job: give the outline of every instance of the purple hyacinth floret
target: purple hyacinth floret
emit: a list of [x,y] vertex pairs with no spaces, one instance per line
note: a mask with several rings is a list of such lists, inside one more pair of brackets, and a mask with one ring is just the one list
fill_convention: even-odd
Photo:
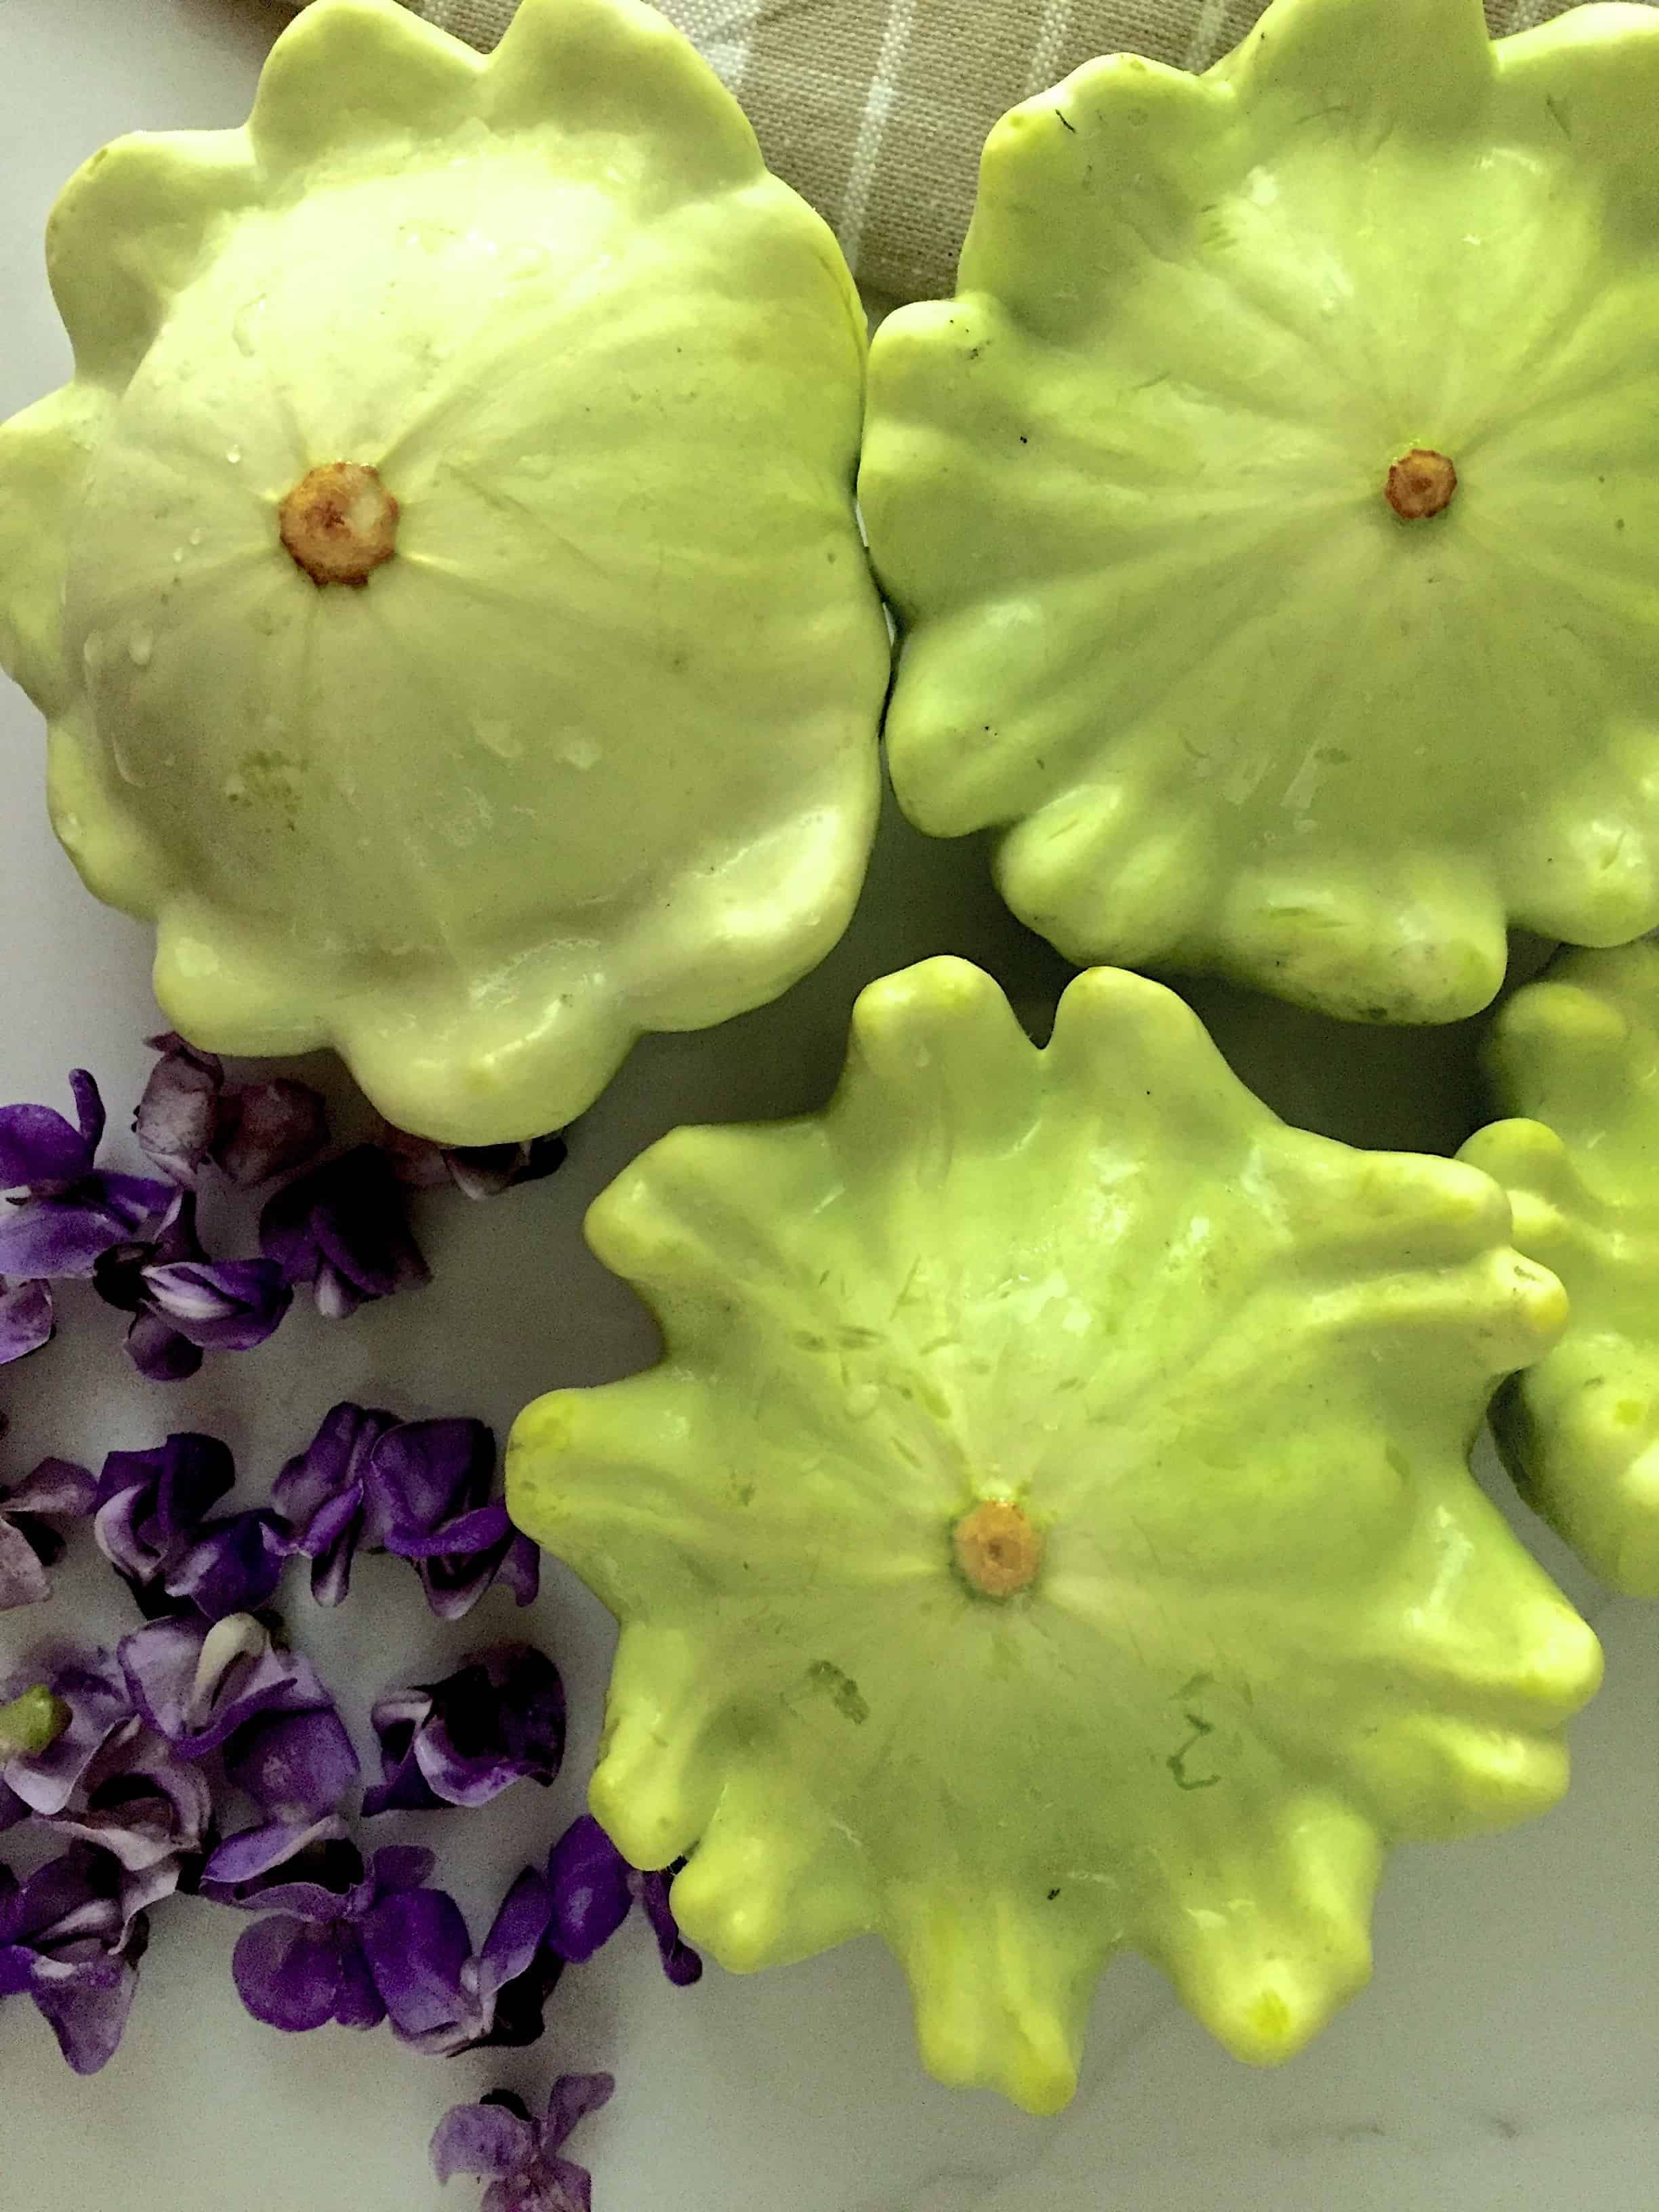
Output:
[[279,1267],[289,1285],[310,1285],[319,1312],[331,1319],[347,1316],[363,1304],[426,1283],[430,1273],[409,1228],[404,1196],[383,1152],[367,1144],[308,1171],[281,1188],[266,1203],[258,1227],[261,1252]]
[[477,1655],[439,1683],[395,1692],[376,1703],[372,1717],[382,1761],[383,1783],[364,1793],[363,1813],[369,1817],[394,1809],[428,1810],[447,1806],[478,1808],[520,1779],[549,1786],[559,1771],[565,1742],[566,1711],[562,1682],[552,1661],[527,1644],[511,1644]]
[[21,1883],[9,1868],[0,1866],[0,1996],[27,1994],[52,2027],[66,2060],[78,2075],[95,2073],[114,2056],[137,1989],[138,1965],[148,1942],[148,1917],[131,1901],[128,1879],[115,1857],[77,1842]]
[[311,1087],[286,1078],[228,1088],[222,1060],[170,1033],[148,1041],[159,1055],[133,1122],[141,1147],[169,1179],[183,1188],[195,1188],[210,1159],[239,1186],[249,1188],[301,1166],[326,1143],[328,1130],[324,1101]]
[[523,2101],[509,2092],[494,2092],[478,2103],[455,2106],[440,2123],[430,2144],[433,2166],[441,2184],[461,2172],[489,2181],[479,2212],[592,2212],[592,2184],[589,2171],[561,2155],[563,2145],[581,2119],[606,2105],[614,2093],[614,2078],[606,2074],[560,2075],[554,2085],[544,2118],[534,2122]]
[[94,1163],[106,1120],[97,1085],[87,1071],[75,1070],[69,1079],[77,1115],[75,1125],[52,1109],[27,1103],[0,1108],[0,1191],[12,1195],[0,1212],[0,1278],[23,1281],[89,1276],[104,1252],[133,1236],[170,1201],[170,1186],[152,1180],[100,1170]]
[[426,1887],[411,1888],[382,1902],[367,1917],[362,1931],[365,1954],[395,2034],[427,2055],[452,2057],[469,2049],[532,2042],[541,2034],[545,2002],[565,1963],[544,1944],[551,1904],[543,1876],[526,1869],[514,1882],[479,1951],[474,1955],[465,1917],[447,1893]]
[[247,1723],[262,1714],[333,1711],[331,1698],[304,1655],[274,1645],[268,1628],[245,1613],[212,1623],[185,1618],[158,1620],[124,1638],[117,1650],[126,1686],[137,1711],[185,1759],[198,1759],[224,1746]]
[[50,1285],[45,1279],[27,1279],[10,1284],[0,1276],[0,1366],[9,1364],[40,1349],[52,1339],[56,1327],[55,1306]]
[[258,1612],[273,1597],[292,1547],[287,1521],[269,1508],[250,1509],[204,1523],[196,1538],[168,1571],[164,1583],[168,1595],[214,1621],[234,1613]]
[[689,1986],[702,1978],[702,1960],[682,1938],[668,1899],[676,1867],[659,1871],[641,1871],[624,1860],[598,1821],[586,1814],[575,1820],[554,1844],[547,1868],[553,1908],[548,1941],[571,1963],[584,1963],[615,1934],[635,1902],[641,1905],[655,1937],[665,1974],[676,1986]]
[[56,1564],[65,1548],[60,1523],[86,1517],[95,1504],[97,1485],[88,1470],[61,1459],[46,1459],[17,1485],[0,1489],[0,1612],[43,1601],[52,1594],[48,1569]]
[[498,1579],[511,1588],[520,1607],[533,1601],[539,1586],[540,1553],[534,1544],[514,1528],[503,1503],[491,1498],[495,1463],[495,1440],[486,1425],[469,1419],[404,1423],[380,1439],[372,1453],[368,1474],[384,1517],[386,1549],[417,1565],[431,1609],[441,1619],[463,1617]]
[[384,1534],[380,1489],[368,1483],[368,1468],[375,1445],[398,1424],[392,1413],[343,1401],[330,1410],[307,1449],[287,1462],[274,1486],[274,1504],[291,1524],[293,1549],[310,1559],[313,1596],[324,1606],[337,1605],[347,1596],[357,1549],[383,1549]]
[[180,1190],[171,1192],[164,1208],[147,1220],[141,1231],[101,1253],[94,1269],[94,1287],[105,1302],[133,1316],[127,1340],[128,1354],[148,1380],[183,1380],[199,1370],[205,1350],[249,1350],[265,1341],[276,1329],[291,1304],[292,1292],[277,1264],[266,1258],[219,1261],[208,1259],[197,1236],[194,1194]]
[[236,1475],[232,1455],[222,1441],[187,1431],[170,1435],[163,1444],[143,1451],[114,1451],[106,1458],[98,1482],[93,1532],[99,1547],[141,1601],[161,1587],[198,1540],[210,1508],[232,1488]]

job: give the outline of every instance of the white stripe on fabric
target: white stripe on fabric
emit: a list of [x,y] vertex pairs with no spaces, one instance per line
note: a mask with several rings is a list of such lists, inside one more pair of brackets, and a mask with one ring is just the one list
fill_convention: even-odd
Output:
[[878,162],[889,118],[898,96],[914,27],[915,0],[892,0],[870,90],[860,121],[842,216],[841,242],[850,264],[856,270],[860,258]]
[[1199,71],[1207,69],[1217,58],[1216,51],[1224,35],[1229,9],[1229,0],[1205,0],[1183,59],[1184,66],[1191,70]]
[[1025,90],[1026,98],[1032,98],[1049,89],[1058,77],[1060,57],[1072,20],[1073,0],[1043,0],[1042,12],[1037,28]]

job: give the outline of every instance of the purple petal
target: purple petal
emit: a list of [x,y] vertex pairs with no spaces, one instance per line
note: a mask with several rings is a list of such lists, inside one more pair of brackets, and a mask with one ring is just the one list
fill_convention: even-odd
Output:
[[664,1972],[670,1982],[679,1988],[692,1985],[701,1978],[704,1968],[701,1955],[684,1942],[669,1902],[672,1875],[667,1871],[636,1872],[630,1885],[640,1900],[656,1940]]
[[125,1340],[125,1350],[140,1374],[153,1382],[171,1382],[188,1379],[198,1372],[204,1362],[204,1352],[156,1314],[141,1314],[134,1320]]
[[523,1607],[534,1602],[539,1592],[542,1553],[534,1541],[527,1536],[515,1532],[501,1562],[495,1579],[512,1592],[519,1607]]
[[392,1845],[381,1847],[372,1855],[371,1866],[377,1893],[383,1895],[419,1888],[427,1883],[435,1863],[434,1854],[423,1847]]
[[416,1560],[427,1559],[464,1559],[488,1552],[504,1551],[514,1534],[504,1503],[498,1500],[459,1513],[430,1531],[404,1522],[394,1523],[387,1529],[386,1549],[398,1556]]
[[342,1951],[347,1946],[356,1948],[353,1939],[331,1927],[319,1927],[285,1915],[274,1915],[254,1923],[239,1939],[233,1956],[233,1975],[245,2008],[258,2021],[287,2033],[302,2033],[319,2027],[337,2017],[343,1993]]
[[97,1480],[85,1468],[62,1459],[51,1457],[42,1460],[28,1475],[0,1497],[7,1513],[24,1513],[66,1518],[81,1518],[90,1515],[97,1501]]
[[42,1105],[22,1103],[0,1109],[0,1192],[23,1189],[50,1192],[69,1186],[92,1170],[95,1148],[58,1112]]
[[581,2120],[609,2103],[615,2091],[615,2078],[607,2073],[562,2075],[556,2080],[539,2133],[539,2147],[545,2155],[558,2150]]
[[457,2049],[477,2027],[477,1993],[465,1986],[471,1946],[465,1922],[453,1898],[442,1891],[423,1888],[393,1893],[375,1905],[361,1924],[364,1954],[394,2030],[403,2039],[439,2049]]
[[289,1079],[277,1079],[246,1086],[224,1099],[222,1130],[213,1154],[228,1177],[240,1188],[252,1188],[305,1164],[329,1139],[326,1113],[322,1097],[308,1085]]
[[36,1197],[0,1214],[0,1275],[15,1278],[72,1279],[91,1276],[100,1256],[131,1236],[132,1225],[100,1186],[105,1179],[89,1178],[81,1195]]
[[[71,1985],[48,1991],[38,1987],[32,1992],[35,2006],[52,2027],[64,2057],[74,2072],[83,2076],[97,2073],[112,2058],[119,2045],[137,1988],[138,1976],[136,1966],[123,1963],[117,1978],[107,1986]],[[135,1923],[134,1944],[140,1956],[149,1937],[142,1914]]]
[[264,1259],[216,1262],[194,1261],[143,1269],[144,1291],[154,1310],[191,1343],[207,1349],[244,1351],[263,1343],[275,1332],[291,1304],[292,1293],[276,1263]]
[[125,1731],[97,1758],[75,1803],[54,1818],[55,1828],[107,1851],[129,1875],[166,1873],[159,1887],[152,1881],[142,1901],[152,1904],[176,1887],[181,1859],[202,1851],[212,1821],[212,1796],[206,1778],[198,1768],[174,1760],[164,1741],[146,1728]]
[[289,1284],[313,1283],[319,1308],[338,1316],[366,1302],[427,1281],[429,1272],[409,1231],[401,1194],[383,1153],[365,1145],[285,1184],[267,1203],[260,1222],[260,1249],[280,1266]]
[[272,1648],[268,1632],[246,1614],[230,1616],[210,1626],[202,1621],[160,1620],[126,1636],[117,1650],[131,1696],[146,1719],[185,1757],[195,1758],[219,1747],[257,1714],[270,1711],[303,1711],[327,1708],[332,1702],[306,1658]]
[[364,1468],[364,1480],[380,1510],[389,1549],[420,1540],[467,1511],[487,1505],[495,1470],[496,1450],[493,1431],[480,1420],[449,1418],[398,1424],[377,1441]]
[[270,1821],[227,1838],[213,1852],[202,1873],[201,1892],[216,1902],[246,1911],[277,1908],[321,1925],[368,1908],[375,1887],[339,1817],[329,1815],[303,1825]]
[[78,1068],[70,1070],[68,1080],[76,1110],[77,1124],[89,1161],[94,1158],[103,1138],[106,1122],[106,1111],[97,1082],[88,1071]]
[[295,1547],[313,1560],[312,1587],[319,1603],[338,1604],[348,1593],[354,1556],[359,1546],[378,1548],[383,1531],[365,1513],[363,1469],[376,1443],[397,1423],[390,1413],[343,1401],[329,1411],[308,1449],[286,1464],[274,1486],[275,1504],[295,1527]]
[[435,1795],[423,1776],[414,1753],[416,1731],[430,1716],[433,1704],[429,1692],[411,1688],[376,1702],[371,1718],[378,1741],[382,1769],[382,1782],[365,1790],[362,1810],[366,1818],[375,1817],[390,1810],[440,1810],[445,1801]]
[[537,2134],[532,2123],[501,2105],[471,2104],[454,2106],[440,2123],[431,2140],[431,2157],[436,2177],[441,2185],[460,2173],[493,2180],[529,2175],[537,2157]]
[[336,1811],[360,1774],[359,1762],[338,1714],[331,1708],[309,1712],[264,1716],[240,1729],[225,1759],[228,1779],[254,1801],[267,1820],[298,1826]]
[[0,1284],[0,1367],[18,1360],[45,1346],[55,1332],[55,1311],[49,1283],[40,1279],[9,1285]]
[[478,1995],[487,2016],[492,2013],[498,1993],[530,1971],[547,1936],[552,1913],[552,1899],[549,1886],[541,1875],[527,1868],[517,1877],[493,1921],[478,1960]]
[[148,1041],[161,1055],[152,1070],[135,1115],[133,1127],[142,1150],[174,1184],[193,1188],[219,1129],[223,1064],[215,1054],[198,1052],[174,1033]]
[[41,1753],[8,1761],[3,1771],[6,1784],[39,1815],[49,1818],[63,1813],[100,1752],[118,1731],[133,1724],[133,1709],[119,1666],[110,1653],[96,1649],[52,1668],[48,1684],[53,1694],[70,1708],[69,1725]]
[[257,1613],[275,1594],[289,1553],[286,1524],[269,1509],[253,1509],[204,1524],[196,1541],[181,1556],[165,1580],[168,1594],[188,1601],[209,1620],[217,1620],[234,1613]]
[[49,1574],[25,1532],[0,1513],[0,1613],[43,1603],[52,1596],[52,1585]]
[[233,1455],[220,1440],[186,1431],[171,1435],[162,1445],[146,1451],[111,1453],[100,1474],[94,1523],[95,1541],[118,1571],[136,1583],[145,1583],[163,1575],[194,1540],[205,1513],[235,1482]]
[[[563,1753],[566,1720],[563,1686],[556,1666],[534,1647],[520,1644],[500,1646],[470,1660],[441,1683],[399,1693],[377,1703],[372,1717],[386,1768],[386,1787],[364,1799],[366,1814],[394,1804],[414,1806],[434,1801],[476,1808],[521,1778],[549,1785],[559,1771]],[[404,1771],[411,1758],[431,1794],[429,1800],[412,1792],[412,1780]]]
[[613,1936],[627,1917],[633,1899],[629,1878],[631,1870],[596,1819],[586,1814],[578,1817],[554,1844],[548,1864],[548,1881],[553,1904],[549,1940],[563,1957],[574,1964],[587,1960]]

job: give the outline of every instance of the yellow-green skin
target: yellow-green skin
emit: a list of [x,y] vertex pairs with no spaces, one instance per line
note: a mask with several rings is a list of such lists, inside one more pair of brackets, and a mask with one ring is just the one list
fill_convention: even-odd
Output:
[[[940,836],[996,827],[1000,884],[1016,913],[1074,959],[1219,971],[1346,1018],[1440,1023],[1479,1012],[1503,982],[1507,921],[1574,944],[1613,945],[1659,922],[1659,17],[1646,6],[1592,6],[1494,46],[1477,0],[1277,0],[1238,51],[1201,79],[1120,55],[1011,112],[990,137],[956,300],[903,309],[876,337],[861,491],[874,560],[906,633],[887,733],[892,776],[907,813]],[[1417,446],[1445,453],[1461,476],[1453,502],[1434,520],[1401,521],[1383,495],[1392,464]]]
[[1610,1585],[1628,1595],[1659,1598],[1659,945],[1640,942],[1615,951],[1565,953],[1504,1009],[1488,1045],[1488,1068],[1497,1103],[1517,1117],[1479,1132],[1461,1153],[1509,1188],[1519,1247],[1559,1275],[1571,1297],[1571,1325],[1558,1346],[1501,1393],[1493,1423],[1503,1455],[1528,1501]]
[[[51,717],[53,823],[93,890],[158,925],[157,992],[175,1025],[204,1047],[258,1054],[335,1044],[394,1123],[452,1143],[517,1139],[563,1123],[591,1101],[641,1030],[701,1027],[775,995],[829,951],[851,915],[872,836],[889,643],[852,506],[866,343],[855,290],[829,230],[764,165],[742,113],[683,37],[636,0],[529,0],[488,62],[386,0],[319,0],[276,44],[246,131],[123,139],[87,164],[53,213],[49,267],[76,351],[76,381],[0,430],[0,657]],[[402,507],[395,556],[360,589],[313,584],[279,542],[278,504],[313,465],[374,465]]]
[[[1490,1179],[1449,1161],[1357,1152],[1283,1126],[1235,1080],[1184,1004],[1152,981],[1100,969],[1070,987],[1047,1050],[1034,1048],[988,976],[943,958],[871,986],[857,1004],[848,1073],[825,1114],[787,1125],[681,1130],[656,1145],[595,1203],[587,1228],[598,1255],[640,1289],[664,1328],[664,1363],[635,1379],[546,1396],[520,1416],[508,1455],[508,1504],[518,1522],[575,1569],[623,1623],[592,1808],[630,1859],[651,1868],[691,1852],[672,1898],[688,1936],[738,1971],[790,1960],[875,1929],[905,1966],[927,2067],[1047,2112],[1072,2095],[1096,1976],[1121,1946],[1146,1952],[1229,2050],[1262,2063],[1293,2053],[1368,1977],[1370,1908],[1387,1843],[1500,1826],[1549,1806],[1567,1778],[1558,1726],[1596,1686],[1597,1644],[1472,1482],[1466,1454],[1497,1378],[1549,1349],[1566,1313],[1559,1283],[1510,1249],[1508,1202]],[[1036,1581],[1003,1600],[979,1594],[954,1565],[954,1526],[987,1500],[1018,1504],[1046,1544]]]

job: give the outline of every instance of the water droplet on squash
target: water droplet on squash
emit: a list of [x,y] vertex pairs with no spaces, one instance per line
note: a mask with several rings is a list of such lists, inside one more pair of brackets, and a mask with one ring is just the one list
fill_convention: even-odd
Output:
[[228,464],[233,466],[240,465],[242,459],[242,454],[240,447],[234,446],[227,450],[225,457]]

